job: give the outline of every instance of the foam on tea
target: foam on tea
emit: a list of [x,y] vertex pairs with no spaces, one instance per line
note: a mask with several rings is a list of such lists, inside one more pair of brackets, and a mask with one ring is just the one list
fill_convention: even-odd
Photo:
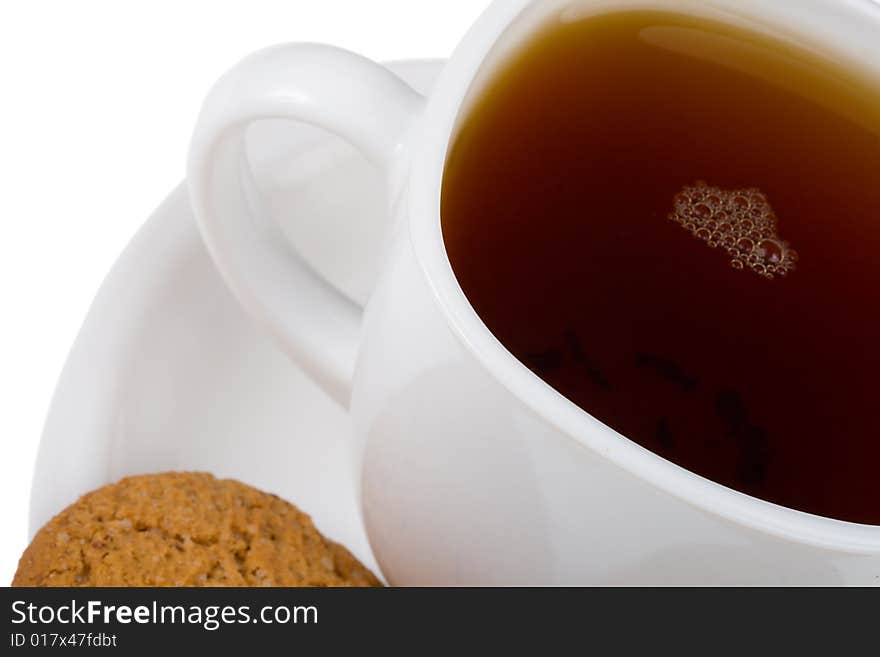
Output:
[[782,240],[777,230],[777,219],[765,196],[757,189],[727,190],[708,186],[701,180],[695,185],[686,187],[674,197],[675,208],[668,218],[680,224],[695,236],[713,248],[720,248],[729,255],[731,266],[738,270],[748,269],[770,280],[777,276],[786,276],[794,270],[798,255],[788,242]]
[[880,365],[880,97],[875,80],[822,59],[814,48],[692,16],[646,11],[626,11],[570,22],[550,22],[500,68],[460,122],[446,162],[441,211],[444,238],[453,269],[470,302],[491,331],[518,358],[563,395],[625,437],[690,470],[725,485],[789,507],[844,520],[880,525],[880,412],[876,411]]

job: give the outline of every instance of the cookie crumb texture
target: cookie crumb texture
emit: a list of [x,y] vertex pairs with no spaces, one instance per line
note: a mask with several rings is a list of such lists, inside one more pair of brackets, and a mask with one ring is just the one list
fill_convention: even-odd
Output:
[[381,586],[377,578],[343,547],[321,536],[308,516],[275,495],[267,494],[232,479],[219,480],[207,473],[166,473],[129,477],[85,495],[44,525],[22,556],[12,586]]

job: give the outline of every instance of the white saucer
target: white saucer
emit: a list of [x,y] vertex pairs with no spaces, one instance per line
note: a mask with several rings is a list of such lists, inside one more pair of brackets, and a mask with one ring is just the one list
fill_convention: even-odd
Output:
[[[216,273],[194,225],[184,184],[169,196],[131,241],[99,290],[59,380],[42,437],[34,475],[30,512],[30,536],[52,516],[87,491],[131,474],[175,470],[200,470],[238,479],[281,496],[311,514],[319,528],[378,572],[355,505],[346,413],[320,391],[248,322]],[[304,126],[275,121],[257,125],[250,136],[249,158],[267,203],[284,234],[295,235],[304,256],[355,300],[364,301],[375,276],[387,217],[384,193],[379,175],[345,143]],[[409,61],[389,65],[416,88],[426,93],[442,67],[442,61]]]

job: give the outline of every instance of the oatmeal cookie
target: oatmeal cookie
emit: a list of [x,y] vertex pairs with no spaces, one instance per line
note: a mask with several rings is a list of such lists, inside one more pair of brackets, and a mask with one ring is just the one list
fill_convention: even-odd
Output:
[[231,479],[218,479],[207,473],[172,472],[130,477],[87,494],[49,521],[38,533],[21,558],[12,586],[381,586],[379,580],[346,549],[319,534],[310,517],[280,498]]

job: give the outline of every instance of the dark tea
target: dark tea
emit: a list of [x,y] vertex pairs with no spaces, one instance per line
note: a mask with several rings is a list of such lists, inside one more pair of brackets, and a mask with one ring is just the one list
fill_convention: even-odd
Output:
[[807,46],[695,17],[639,10],[547,25],[507,60],[461,120],[447,159],[442,195],[442,227],[449,258],[462,289],[485,324],[516,357],[568,399],[627,438],[693,472],[740,491],[798,510],[854,522],[880,525],[880,93],[865,76],[824,60]]

